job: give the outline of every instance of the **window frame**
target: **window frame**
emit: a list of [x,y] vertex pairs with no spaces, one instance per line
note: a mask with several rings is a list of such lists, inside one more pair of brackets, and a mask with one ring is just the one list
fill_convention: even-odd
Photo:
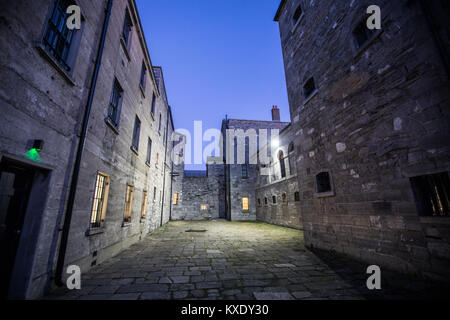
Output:
[[[106,123],[110,125],[115,132],[118,133],[120,122],[120,118],[123,100],[124,92],[122,87],[120,83],[116,77],[114,77],[110,98],[107,111],[108,109],[107,115],[105,119]],[[113,101],[117,96],[117,105],[114,105],[115,101]],[[111,109],[115,110],[115,114],[112,114]]]
[[179,203],[179,193],[174,193],[173,198],[172,204],[174,205],[178,205]]
[[149,137],[148,136],[147,152],[146,164],[149,165],[151,164],[151,160],[152,144],[152,139]]
[[143,190],[142,196],[141,213],[141,221],[145,220],[146,216],[147,205],[148,197],[148,192],[147,190]]
[[126,188],[125,199],[124,211],[123,218],[123,226],[131,224],[132,216],[132,209],[134,193],[134,186],[130,184],[127,184]]
[[[323,170],[318,170],[316,174],[314,175],[315,179],[315,191],[314,196],[317,198],[335,196],[335,192],[333,179],[331,171],[326,169],[321,169]],[[318,175],[319,175],[323,173],[327,173],[328,175],[330,190],[319,192],[318,183]]]
[[133,130],[132,143],[130,148],[136,153],[138,153],[139,149],[140,132],[141,126],[141,122],[138,116],[136,114]]
[[[250,210],[250,201],[249,197],[242,197],[241,202],[241,208],[242,212],[249,212]],[[246,208],[245,206],[246,203]]]
[[145,98],[146,81],[147,75],[147,68],[144,61],[142,63],[140,79],[139,86],[142,94]]
[[[89,230],[95,230],[104,228],[104,223],[106,215],[107,205],[108,201],[110,180],[110,176],[102,172],[97,171],[95,178],[94,189],[92,200],[90,221],[89,226]],[[100,214],[99,213],[99,207],[98,200],[96,203],[96,196],[99,190],[98,184],[99,182],[99,177],[103,178],[101,199],[101,203]],[[96,208],[95,219],[94,219],[94,205]]]
[[[449,211],[450,203],[449,198],[450,196],[448,192],[450,184],[449,171],[441,171],[439,172],[431,173],[409,177],[409,179],[418,215],[420,217],[441,219],[450,217],[450,209]],[[440,206],[442,210],[443,214],[434,214],[438,209],[433,208],[436,206]]]

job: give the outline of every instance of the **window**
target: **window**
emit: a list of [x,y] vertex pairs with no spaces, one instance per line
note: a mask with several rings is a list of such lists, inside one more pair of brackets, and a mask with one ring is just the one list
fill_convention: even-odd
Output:
[[299,5],[296,9],[294,13],[293,18],[294,22],[296,23],[302,15],[303,12],[301,6]]
[[291,175],[295,174],[294,170],[294,144],[292,141],[289,145],[288,150],[288,158],[289,174]]
[[132,21],[130,16],[128,10],[126,10],[125,15],[123,28],[122,35],[123,40],[127,48],[128,48],[130,42],[132,25]]
[[257,200],[258,204],[258,206],[261,206],[261,200],[259,197]]
[[301,201],[300,200],[300,196],[298,191],[297,190],[294,194],[294,200],[297,202]]
[[147,156],[146,163],[149,164],[151,163],[151,153],[152,145],[152,141],[149,137],[148,139]]
[[314,81],[314,80],[312,77],[308,80],[307,80],[303,87],[304,98],[308,98],[316,89]]
[[154,114],[155,108],[156,97],[154,93],[152,95],[151,109],[151,113]]
[[72,30],[68,29],[66,23],[69,16],[66,11],[69,6],[74,4],[74,2],[69,0],[56,0],[49,18],[43,40],[43,44],[45,48],[56,60],[65,71],[71,71],[75,59],[76,51],[78,50],[79,38],[76,42],[75,36],[79,30],[74,29]]
[[173,205],[178,205],[179,195],[178,193],[174,193],[173,201]]
[[155,165],[157,166],[159,162],[159,153],[156,154]]
[[146,189],[145,191],[144,189],[143,194],[141,210],[141,217],[142,219],[146,217],[147,200],[148,197]]
[[141,122],[137,116],[136,115],[135,121],[133,133],[132,144],[132,148],[136,151],[138,151],[139,145],[139,140],[140,132]]
[[96,181],[94,190],[94,194],[92,207],[91,214],[90,228],[98,228],[102,227],[104,222],[107,204],[108,195],[109,191],[109,176],[102,173],[98,172],[96,177]]
[[246,164],[242,165],[242,176],[243,178],[247,178],[248,176],[248,168]]
[[416,205],[419,215],[424,216],[449,216],[450,198],[450,185],[448,172],[444,172],[435,174],[425,175],[410,178]]
[[276,204],[276,196],[272,196],[273,205],[274,204]]
[[156,197],[157,189],[158,188],[154,187],[153,198],[153,202],[155,202],[156,201]]
[[278,159],[280,164],[280,168],[281,176],[282,178],[286,177],[286,171],[285,166],[284,153],[280,150],[278,154]]
[[161,128],[162,120],[162,116],[160,112],[159,116],[159,120],[158,131],[159,136],[161,133]]
[[317,191],[319,193],[328,192],[332,191],[331,186],[331,184],[329,172],[320,172],[320,173],[316,175]]
[[202,204],[201,206],[201,210],[203,211],[207,210],[207,208],[206,204]]
[[127,185],[126,192],[125,202],[124,219],[124,223],[130,223],[131,221],[132,208],[133,194],[134,190],[134,186],[130,185]]
[[286,193],[283,193],[282,196],[282,202],[285,203],[287,202],[287,198]]
[[267,205],[268,204],[268,200],[266,196],[264,199],[264,204]]
[[247,197],[243,197],[242,200],[242,210],[245,211],[249,211],[249,198]]
[[144,62],[142,62],[141,74],[140,81],[140,86],[143,92],[145,92],[146,76],[146,72],[147,70]]
[[108,112],[108,118],[111,123],[116,127],[118,127],[120,118],[120,114],[121,106],[122,103],[123,91],[117,79],[114,79],[112,91],[110,99],[109,107]]
[[376,31],[376,29],[372,30],[368,29],[366,25],[366,19],[363,19],[356,27],[353,31],[353,35],[355,43],[356,48],[359,49],[369,40],[372,38]]

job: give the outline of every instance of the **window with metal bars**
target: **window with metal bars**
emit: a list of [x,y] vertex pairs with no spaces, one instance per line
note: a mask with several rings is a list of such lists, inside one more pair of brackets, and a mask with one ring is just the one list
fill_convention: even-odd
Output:
[[135,121],[133,133],[132,144],[132,148],[136,151],[138,151],[139,147],[139,139],[140,133],[141,123],[140,119],[136,116]]
[[75,29],[71,30],[68,28],[66,23],[69,16],[66,11],[69,6],[74,4],[74,2],[69,0],[56,0],[54,3],[51,14],[48,21],[46,30],[43,39],[43,45],[63,68],[67,71],[71,71],[72,67],[68,61],[69,55],[74,37],[74,34],[78,31]]
[[124,217],[124,223],[129,223],[131,222],[132,208],[133,194],[134,190],[134,186],[130,185],[127,185],[126,192],[125,202]]
[[94,190],[94,194],[91,212],[90,229],[102,227],[105,217],[107,202],[108,195],[109,191],[109,176],[105,174],[99,172],[96,177],[96,181]]
[[410,178],[417,209],[420,216],[449,216],[450,214],[449,210],[450,204],[450,185],[448,172],[443,172],[439,173],[412,177]]
[[242,200],[242,210],[245,211],[249,211],[249,198],[247,197],[243,197]]
[[123,91],[117,79],[114,79],[113,85],[108,111],[108,117],[110,121],[115,127],[119,126],[120,115],[123,93]]
[[248,168],[246,164],[242,165],[242,178],[248,178]]
[[128,10],[126,10],[125,15],[123,27],[122,36],[124,42],[127,47],[129,46],[131,32],[133,24],[130,16]]

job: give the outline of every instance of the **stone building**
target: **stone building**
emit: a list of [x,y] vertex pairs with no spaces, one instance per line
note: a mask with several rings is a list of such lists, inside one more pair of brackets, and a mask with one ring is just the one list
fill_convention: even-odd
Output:
[[[40,0],[36,1],[0,1],[1,84],[0,105],[3,121],[0,131],[0,177],[1,235],[2,251],[8,253],[1,271],[2,296],[14,298],[37,298],[56,281],[64,281],[67,265],[78,265],[82,272],[112,256],[140,239],[169,220],[171,207],[172,163],[172,134],[174,130],[172,115],[165,91],[162,69],[152,64],[134,1]],[[81,8],[81,29],[69,30],[66,23],[68,16],[65,9],[74,4]]]
[[[449,185],[449,107],[450,101],[449,78],[449,5],[447,1],[343,1],[321,0],[316,1],[282,0],[275,17],[279,24],[295,148],[301,211],[306,244],[311,247],[337,251],[367,262],[394,269],[436,277],[448,281],[450,272]],[[369,30],[366,26],[367,6],[377,4],[381,10],[381,29]]]

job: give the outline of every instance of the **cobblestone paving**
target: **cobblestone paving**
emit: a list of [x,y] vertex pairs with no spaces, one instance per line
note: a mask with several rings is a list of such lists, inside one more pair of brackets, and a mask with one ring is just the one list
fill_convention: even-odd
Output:
[[[439,295],[442,288],[436,291],[428,281],[412,280],[391,272],[388,279],[398,279],[393,287],[376,292],[366,289],[365,284],[367,276],[363,265],[322,252],[313,253],[304,248],[302,231],[256,222],[232,222],[216,220],[204,222],[173,221],[153,233],[141,242],[132,246],[118,255],[95,267],[89,272],[82,276],[81,290],[70,290],[59,288],[46,298],[51,299],[232,299],[319,299],[414,298],[425,292],[435,292]],[[186,232],[186,230],[207,230],[204,232]]]

